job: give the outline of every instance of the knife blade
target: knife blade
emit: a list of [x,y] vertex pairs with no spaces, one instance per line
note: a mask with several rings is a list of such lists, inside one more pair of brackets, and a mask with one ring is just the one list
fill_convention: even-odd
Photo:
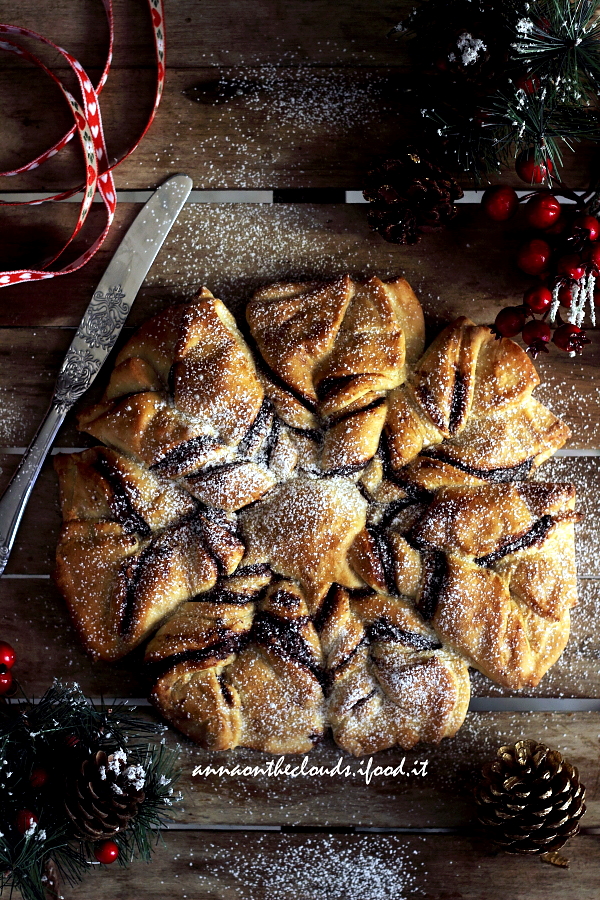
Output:
[[0,500],[0,576],[4,571],[27,503],[44,460],[69,409],[88,389],[115,344],[141,285],[191,191],[192,181],[187,175],[176,175],[164,182],[148,200],[126,233],[98,285],[88,306],[62,364],[49,409],[24,455],[16,472]]

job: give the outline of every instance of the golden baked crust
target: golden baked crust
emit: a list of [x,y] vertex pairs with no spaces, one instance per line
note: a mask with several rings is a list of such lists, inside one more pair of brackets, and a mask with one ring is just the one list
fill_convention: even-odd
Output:
[[338,744],[355,755],[452,736],[462,724],[469,702],[469,665],[514,690],[536,685],[564,648],[569,631],[569,610],[576,602],[573,524],[577,520],[572,486],[526,482],[529,473],[566,441],[569,429],[531,395],[540,380],[528,356],[510,339],[495,340],[489,329],[462,318],[447,326],[424,353],[424,314],[405,280],[355,282],[348,275],[327,283],[277,283],[257,291],[247,307],[247,339],[222,303],[204,288],[193,301],[166,309],[143,326],[122,349],[102,400],[80,416],[80,427],[107,445],[56,459],[64,522],[57,554],[57,578],[83,641],[93,657],[116,660],[151,636],[145,656],[155,684],[151,696],[167,720],[204,746],[217,750],[246,746],[275,753],[306,752],[330,727]]

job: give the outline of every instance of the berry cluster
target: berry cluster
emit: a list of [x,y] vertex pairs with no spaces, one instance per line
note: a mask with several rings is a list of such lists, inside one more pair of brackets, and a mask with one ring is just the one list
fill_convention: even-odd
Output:
[[11,670],[16,660],[16,655],[14,650],[11,645],[3,641],[0,641],[0,696],[7,695],[13,689],[13,676]]
[[[575,215],[570,217],[551,190],[541,190],[520,199],[512,187],[496,186],[485,191],[482,202],[487,215],[495,221],[506,221],[515,213],[521,201],[525,201],[525,216],[534,235],[520,247],[516,263],[523,272],[536,277],[537,281],[524,294],[523,305],[503,308],[496,318],[493,330],[498,337],[514,337],[520,334],[532,357],[547,351],[550,341],[559,349],[572,355],[581,353],[585,344],[590,343],[582,327],[585,311],[589,307],[591,322],[595,326],[595,307],[600,305],[600,287],[596,293],[596,279],[600,277],[600,224],[597,218],[575,208]],[[517,159],[517,172],[523,179],[535,184],[543,183],[551,174],[551,162],[537,163],[531,156]],[[566,322],[559,315],[562,307]]]
[[[4,641],[0,641],[0,696],[4,696],[14,693],[15,684],[11,670],[16,660],[16,654],[11,645]],[[14,819],[14,825],[18,833],[26,837],[30,837],[36,832],[39,821],[38,815],[30,809],[24,808],[18,810]],[[95,858],[101,863],[109,864],[115,861],[119,855],[119,847],[113,840],[104,840],[95,843],[93,850]],[[44,789],[51,776],[47,769],[36,764],[32,769],[28,781],[34,792],[39,792]],[[68,748],[73,748],[80,744],[80,739],[74,735],[70,735],[65,738],[65,743]]]

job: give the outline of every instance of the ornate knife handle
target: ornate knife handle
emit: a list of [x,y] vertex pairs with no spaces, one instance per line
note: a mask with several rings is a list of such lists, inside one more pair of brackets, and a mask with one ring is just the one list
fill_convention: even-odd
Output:
[[106,353],[113,345],[115,334],[119,333],[129,311],[129,305],[122,302],[125,296],[120,285],[113,285],[104,292],[99,290],[95,292],[61,367],[51,405],[45,417],[0,502],[0,576],[5,569],[25,508],[46,456],[67,412],[77,399],[82,396],[90,385],[105,359]]
[[18,468],[0,501],[0,575],[4,571],[27,503],[44,461],[50,449],[54,439],[64,419],[68,407],[53,402],[31,443],[21,461]]

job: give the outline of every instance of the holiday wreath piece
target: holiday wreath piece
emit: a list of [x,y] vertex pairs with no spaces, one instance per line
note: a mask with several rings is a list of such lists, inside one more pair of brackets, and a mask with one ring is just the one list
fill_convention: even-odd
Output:
[[[500,336],[521,337],[533,357],[551,347],[575,356],[590,342],[582,326],[587,311],[593,327],[600,294],[596,289],[600,263],[598,210],[600,206],[597,174],[592,175],[588,191],[577,193],[564,184],[560,174],[563,154],[582,139],[600,141],[598,98],[600,83],[600,23],[597,0],[491,0],[421,0],[393,33],[403,35],[414,65],[407,97],[422,121],[422,134],[414,146],[398,146],[370,168],[365,179],[364,197],[372,204],[367,216],[372,227],[391,243],[414,244],[423,233],[441,230],[457,216],[456,202],[463,194],[455,178],[457,171],[472,178],[477,188],[492,175],[513,167],[524,183],[546,189],[520,198],[512,187],[497,185],[485,192],[482,203],[489,217],[504,222],[514,215],[521,201],[527,205],[526,220],[531,231],[516,260],[518,267],[538,280],[526,291],[523,304],[502,309],[494,324]],[[575,206],[573,214],[558,201],[565,197]]]
[[518,345],[463,317],[451,323],[424,352],[424,320],[418,300],[405,280],[354,282],[346,275],[328,283],[276,284],[260,289],[248,304],[246,338],[225,306],[204,288],[193,301],[166,309],[140,328],[121,351],[102,400],[80,414],[79,426],[104,444],[79,453],[56,456],[64,522],[57,553],[57,578],[85,646],[94,657],[118,660],[145,640],[153,700],[168,720],[207,748],[226,749],[240,745],[272,752],[307,752],[330,727],[338,745],[357,755],[454,734],[464,720],[469,700],[469,665],[513,690],[535,685],[560,655],[569,637],[569,609],[575,604],[574,487],[526,480],[569,436],[568,428],[531,395],[540,380],[529,357]]
[[137,718],[124,705],[96,706],[75,685],[66,686],[56,682],[38,702],[12,700],[0,702],[0,891],[18,889],[25,900],[46,900],[60,895],[59,881],[75,884],[90,870],[92,862],[128,864],[133,858],[149,859],[161,827],[165,824],[173,799],[173,785],[176,778],[175,754],[151,740],[161,728]]

